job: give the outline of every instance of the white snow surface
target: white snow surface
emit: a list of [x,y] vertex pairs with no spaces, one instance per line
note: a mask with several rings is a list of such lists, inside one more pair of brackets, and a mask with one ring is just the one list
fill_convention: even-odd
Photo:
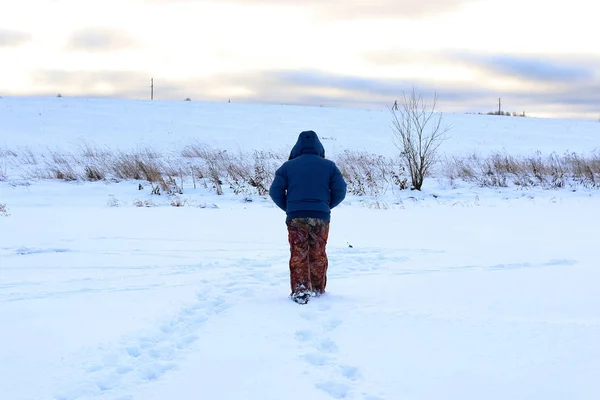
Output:
[[[289,301],[288,245],[283,213],[267,198],[256,196],[250,204],[233,195],[217,196],[204,190],[185,189],[185,207],[170,207],[168,197],[152,195],[144,182],[98,183],[48,181],[0,182],[0,203],[7,204],[7,216],[0,216],[0,400],[176,400],[415,399],[600,399],[600,282],[598,235],[600,199],[596,190],[533,190],[429,187],[422,193],[403,191],[375,201],[350,195],[333,213],[328,248],[329,262],[327,294],[302,306]],[[39,148],[76,145],[80,139],[117,148],[145,146],[177,149],[196,139],[224,149],[290,149],[300,130],[312,129],[325,138],[325,150],[362,149],[377,153],[390,152],[388,115],[381,111],[281,106],[91,99],[0,98],[0,146]],[[504,150],[515,153],[580,151],[591,152],[597,148],[600,125],[581,121],[457,115],[447,115],[455,131],[443,148],[449,153]],[[152,207],[134,207],[139,199],[152,201]]]
[[[337,108],[250,104],[127,100],[111,99],[47,98],[2,98],[0,102],[0,144],[8,147],[25,146],[35,149],[62,148],[78,145],[83,141],[94,144],[128,149],[140,147],[179,149],[196,141],[220,148],[232,150],[265,149],[288,150],[302,130],[315,130],[324,140],[327,152],[333,154],[345,149],[362,149],[387,156],[397,154],[397,149],[392,145],[391,112],[385,109],[366,110]],[[600,126],[597,122],[568,119],[547,119],[478,115],[444,114],[444,124],[452,127],[441,150],[453,154],[485,153],[505,150],[513,155],[572,151],[586,153],[600,149]]]

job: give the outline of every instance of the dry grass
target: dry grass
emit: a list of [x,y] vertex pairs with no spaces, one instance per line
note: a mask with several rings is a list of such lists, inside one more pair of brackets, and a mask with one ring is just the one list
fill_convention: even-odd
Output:
[[106,163],[105,165],[109,173],[119,179],[130,180],[128,179],[139,180],[144,180],[152,183],[156,183],[162,180],[164,166],[160,155],[149,149],[145,149],[139,151],[130,153],[120,152],[113,156],[102,158]]
[[109,198],[108,202],[107,200],[107,205],[110,207],[119,207],[121,206],[121,202],[113,195],[110,195]]
[[558,189],[568,187],[600,188],[600,157],[597,153],[587,157],[573,153],[567,153],[563,155],[551,154],[543,157],[540,153],[530,156],[517,157],[502,153],[495,153],[485,157],[474,155],[467,157],[451,157],[442,162],[441,170],[443,177],[452,183],[456,180],[476,183],[480,187],[508,187],[515,186],[524,188],[531,187],[540,187],[548,189]]
[[174,207],[182,207],[186,205],[187,203],[187,199],[184,199],[179,196],[176,195],[171,198],[170,205]]
[[5,217],[10,216],[9,210],[5,203],[0,203],[0,217]]
[[185,158],[192,159],[192,172],[194,180],[204,180],[218,194],[223,194],[223,186],[228,186],[233,193],[248,196],[254,193],[263,196],[267,195],[275,172],[285,158],[283,154],[271,151],[254,151],[250,153],[237,153],[219,149],[214,149],[202,144],[194,144],[185,147],[181,154]]
[[49,149],[35,152],[29,148],[13,150],[3,148],[0,154],[0,162],[8,165],[0,170],[3,176],[8,178],[9,171],[23,179],[58,179],[67,181],[138,180],[150,182],[153,194],[183,194],[185,182],[192,181],[194,188],[201,186],[212,189],[216,194],[223,194],[226,188],[237,194],[266,196],[276,169],[284,159],[286,155],[275,152],[260,151],[235,153],[226,150],[216,149],[200,144],[193,144],[186,147],[179,153],[162,154],[148,148],[131,151],[112,150],[108,148],[97,148],[84,142],[73,151],[67,152]]
[[378,196],[383,195],[392,187],[397,187],[400,189],[404,189],[408,188],[408,179],[402,166],[400,160],[395,161],[376,154],[372,154],[364,151],[349,151],[347,150],[338,156],[335,161],[343,175],[348,187],[348,193],[361,196]]
[[[46,150],[34,151],[29,148],[0,148],[0,180],[19,179],[24,181],[42,179],[58,179],[68,181],[109,181],[132,180],[147,181],[151,184],[153,194],[175,196],[183,194],[190,187],[208,189],[220,195],[226,192],[242,196],[250,202],[253,195],[266,196],[276,170],[289,157],[286,151],[258,151],[236,152],[215,148],[199,143],[190,144],[178,152],[158,152],[149,148],[126,151],[95,147],[86,142],[70,151]],[[451,183],[462,181],[485,187],[539,187],[556,189],[577,187],[600,188],[600,154],[585,156],[573,153],[544,156],[537,154],[519,157],[501,153],[496,153],[488,156],[451,157],[441,160],[434,175]],[[399,157],[393,159],[362,151],[348,151],[336,155],[334,160],[339,167],[348,185],[348,194],[378,197],[384,195],[391,189],[409,189],[410,180]],[[174,206],[185,205],[173,199]],[[140,206],[149,206],[141,201]]]
[[145,208],[155,207],[158,205],[151,200],[142,200],[136,199],[133,201],[133,205],[137,207],[147,207]]

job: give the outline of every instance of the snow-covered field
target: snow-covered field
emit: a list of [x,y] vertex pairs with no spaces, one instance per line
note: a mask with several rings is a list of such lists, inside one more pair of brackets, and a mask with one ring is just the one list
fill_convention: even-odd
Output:
[[[321,136],[329,153],[346,148],[363,149],[385,155],[398,153],[391,141],[391,113],[384,109],[371,110],[275,105],[158,101],[132,101],[111,99],[33,98],[2,98],[0,102],[0,146],[12,147],[25,146],[36,149],[63,148],[79,144],[81,140],[99,145],[123,148],[150,147],[159,150],[167,148],[181,148],[193,141],[199,141],[215,147],[232,150],[243,149],[289,149],[301,130],[313,129]],[[509,117],[493,117],[481,115],[446,114],[444,121],[454,126],[442,148],[444,152],[468,154],[504,150],[511,154],[562,151],[588,152],[600,149],[600,124],[590,121]]]
[[[600,282],[598,235],[600,198],[598,190],[484,189],[463,185],[458,191],[432,185],[421,193],[398,191],[376,201],[350,196],[333,212],[328,251],[330,263],[327,295],[302,306],[289,301],[288,246],[283,214],[267,199],[256,195],[250,204],[233,195],[219,196],[204,189],[185,189],[185,207],[172,207],[167,196],[153,196],[145,182],[97,183],[10,180],[0,181],[0,203],[7,205],[9,216],[0,217],[0,400],[51,400],[323,399],[342,398],[368,400],[433,399],[600,399]],[[70,99],[16,99],[0,98],[0,147],[38,149],[75,146],[81,139],[116,149],[148,146],[160,149],[180,148],[195,140],[223,149],[289,149],[302,129],[313,129],[322,136],[329,155],[350,147],[391,155],[389,118],[385,111],[227,104]],[[600,124],[582,121],[457,115],[446,116],[455,129],[443,148],[449,154],[505,150],[511,153],[590,151],[598,149]],[[141,201],[153,207],[135,207]]]

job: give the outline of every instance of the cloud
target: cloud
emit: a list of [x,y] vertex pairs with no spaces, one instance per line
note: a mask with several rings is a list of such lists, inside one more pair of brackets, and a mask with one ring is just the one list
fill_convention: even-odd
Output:
[[137,41],[125,31],[115,29],[101,28],[86,28],[74,32],[70,37],[67,45],[69,49],[78,51],[80,50],[94,52],[111,51],[136,47]]
[[[41,69],[31,73],[32,86],[37,88],[37,94],[49,94],[53,95],[59,93],[66,96],[94,96],[145,99],[149,99],[152,74],[147,71],[125,70],[73,70]],[[182,80],[174,80],[166,77],[154,76],[154,94],[156,99],[171,100],[182,100],[188,97],[208,100],[215,99],[218,93],[222,92],[222,86],[230,83],[226,76],[205,78],[198,78]],[[238,75],[241,80],[243,75]]]
[[376,66],[402,66],[408,64],[427,62],[428,57],[424,52],[412,50],[382,50],[378,51],[370,51],[362,54],[362,59],[367,62]]
[[42,93],[70,95],[78,96],[82,95],[97,96],[95,95],[136,98],[142,98],[149,97],[150,76],[145,72],[131,71],[72,71],[48,69],[50,70],[38,70],[32,73],[31,77],[33,85]]
[[596,112],[600,99],[600,81],[575,82],[569,85],[552,86],[548,87],[543,85],[536,89],[517,90],[513,89],[501,90],[486,87],[485,82],[479,85],[471,86],[460,83],[423,80],[388,79],[342,76],[321,71],[303,70],[305,71],[270,71],[267,79],[248,79],[252,87],[250,99],[255,98],[279,99],[300,104],[320,104],[344,106],[357,106],[384,107],[400,97],[403,91],[411,90],[413,85],[418,92],[422,93],[426,101],[430,100],[434,92],[439,96],[439,106],[447,112],[460,112],[464,111],[483,112],[493,111],[498,97],[502,97],[506,110],[535,112],[551,106],[560,109],[583,113]]
[[[269,6],[302,8],[316,14],[333,19],[373,19],[386,18],[390,19],[405,18],[419,18],[437,15],[458,10],[466,4],[479,2],[483,0],[379,0],[359,1],[337,0],[305,0],[301,2],[297,0],[209,0],[207,1],[217,4],[229,4],[249,6]],[[147,0],[149,2],[167,4],[175,2],[182,3],[206,3],[207,0]]]
[[553,83],[566,82],[581,82],[594,80],[597,68],[581,62],[576,63],[562,60],[558,57],[549,58],[545,57],[521,56],[473,54],[461,54],[450,55],[451,59],[473,66],[479,67],[492,73],[524,80]]
[[[472,105],[489,103],[489,108],[493,108],[493,100],[501,97],[517,107],[535,108],[539,105],[554,105],[555,107],[576,109],[585,112],[597,110],[600,99],[600,57],[581,55],[526,56],[514,55],[482,54],[459,52],[445,52],[433,53],[429,52],[392,50],[371,52],[364,55],[364,60],[378,67],[394,67],[426,65],[445,66],[449,69],[458,67],[465,73],[471,73],[479,82],[470,88],[464,83],[438,82],[435,86],[443,103]],[[508,77],[524,84],[521,90],[518,85],[511,85],[511,89],[498,89],[498,83]],[[435,82],[433,78],[427,82]]]
[[9,47],[18,46],[31,40],[31,35],[27,33],[23,32],[8,30],[0,28],[0,47]]
[[481,69],[489,75],[501,77],[509,77],[524,80],[550,83],[588,81],[596,78],[596,73],[600,68],[600,57],[564,55],[544,56],[519,56],[495,54],[486,54],[459,52],[435,52],[408,50],[383,50],[364,53],[363,59],[376,66],[391,67],[400,67],[408,65],[443,65],[464,67],[468,69]]
[[378,67],[401,67],[409,65],[425,65],[429,64],[434,65],[442,63],[448,63],[450,56],[440,51],[433,52],[420,50],[406,49],[399,50],[397,49],[386,50],[368,51],[361,54],[361,58],[366,62]]
[[542,102],[546,104],[552,104],[568,108],[576,108],[582,111],[594,112],[598,115],[598,104],[600,104],[600,81],[594,81],[586,83],[581,83],[567,87],[560,87],[554,90],[547,90],[540,93],[526,94],[520,94],[524,98],[532,102]]
[[[182,100],[189,97],[195,100],[224,101],[230,98],[234,101],[243,102],[377,108],[389,106],[405,92],[413,87],[424,96],[425,101],[430,101],[434,92],[438,93],[440,109],[446,112],[486,112],[494,110],[498,97],[502,97],[505,110],[520,112],[524,110],[530,115],[550,109],[559,110],[568,115],[597,113],[600,102],[600,81],[574,83],[570,85],[542,86],[536,89],[518,90],[500,90],[485,87],[485,83],[468,86],[461,83],[436,82],[424,80],[416,81],[400,79],[386,79],[338,75],[324,71],[308,70],[293,71],[285,70],[264,71],[256,70],[250,72],[224,73],[184,80],[175,80],[164,77],[155,77],[155,99]],[[148,99],[150,94],[150,75],[143,71],[82,71],[40,70],[33,75],[34,85],[46,94],[60,93],[66,95],[104,96]]]
[[410,82],[406,80],[388,80],[368,78],[352,76],[337,75],[321,71],[302,70],[304,71],[280,71],[273,73],[279,84],[288,86],[338,89],[348,92],[356,92],[366,94],[384,96],[396,96],[403,90],[410,88]]

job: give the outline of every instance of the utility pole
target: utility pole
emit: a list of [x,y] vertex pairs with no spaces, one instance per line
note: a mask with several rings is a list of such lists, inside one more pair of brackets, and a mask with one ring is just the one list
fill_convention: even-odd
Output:
[[153,93],[154,89],[153,78],[151,80],[151,100],[153,100]]
[[501,98],[499,98],[499,103],[498,108],[499,106],[498,111],[498,115],[501,115]]

